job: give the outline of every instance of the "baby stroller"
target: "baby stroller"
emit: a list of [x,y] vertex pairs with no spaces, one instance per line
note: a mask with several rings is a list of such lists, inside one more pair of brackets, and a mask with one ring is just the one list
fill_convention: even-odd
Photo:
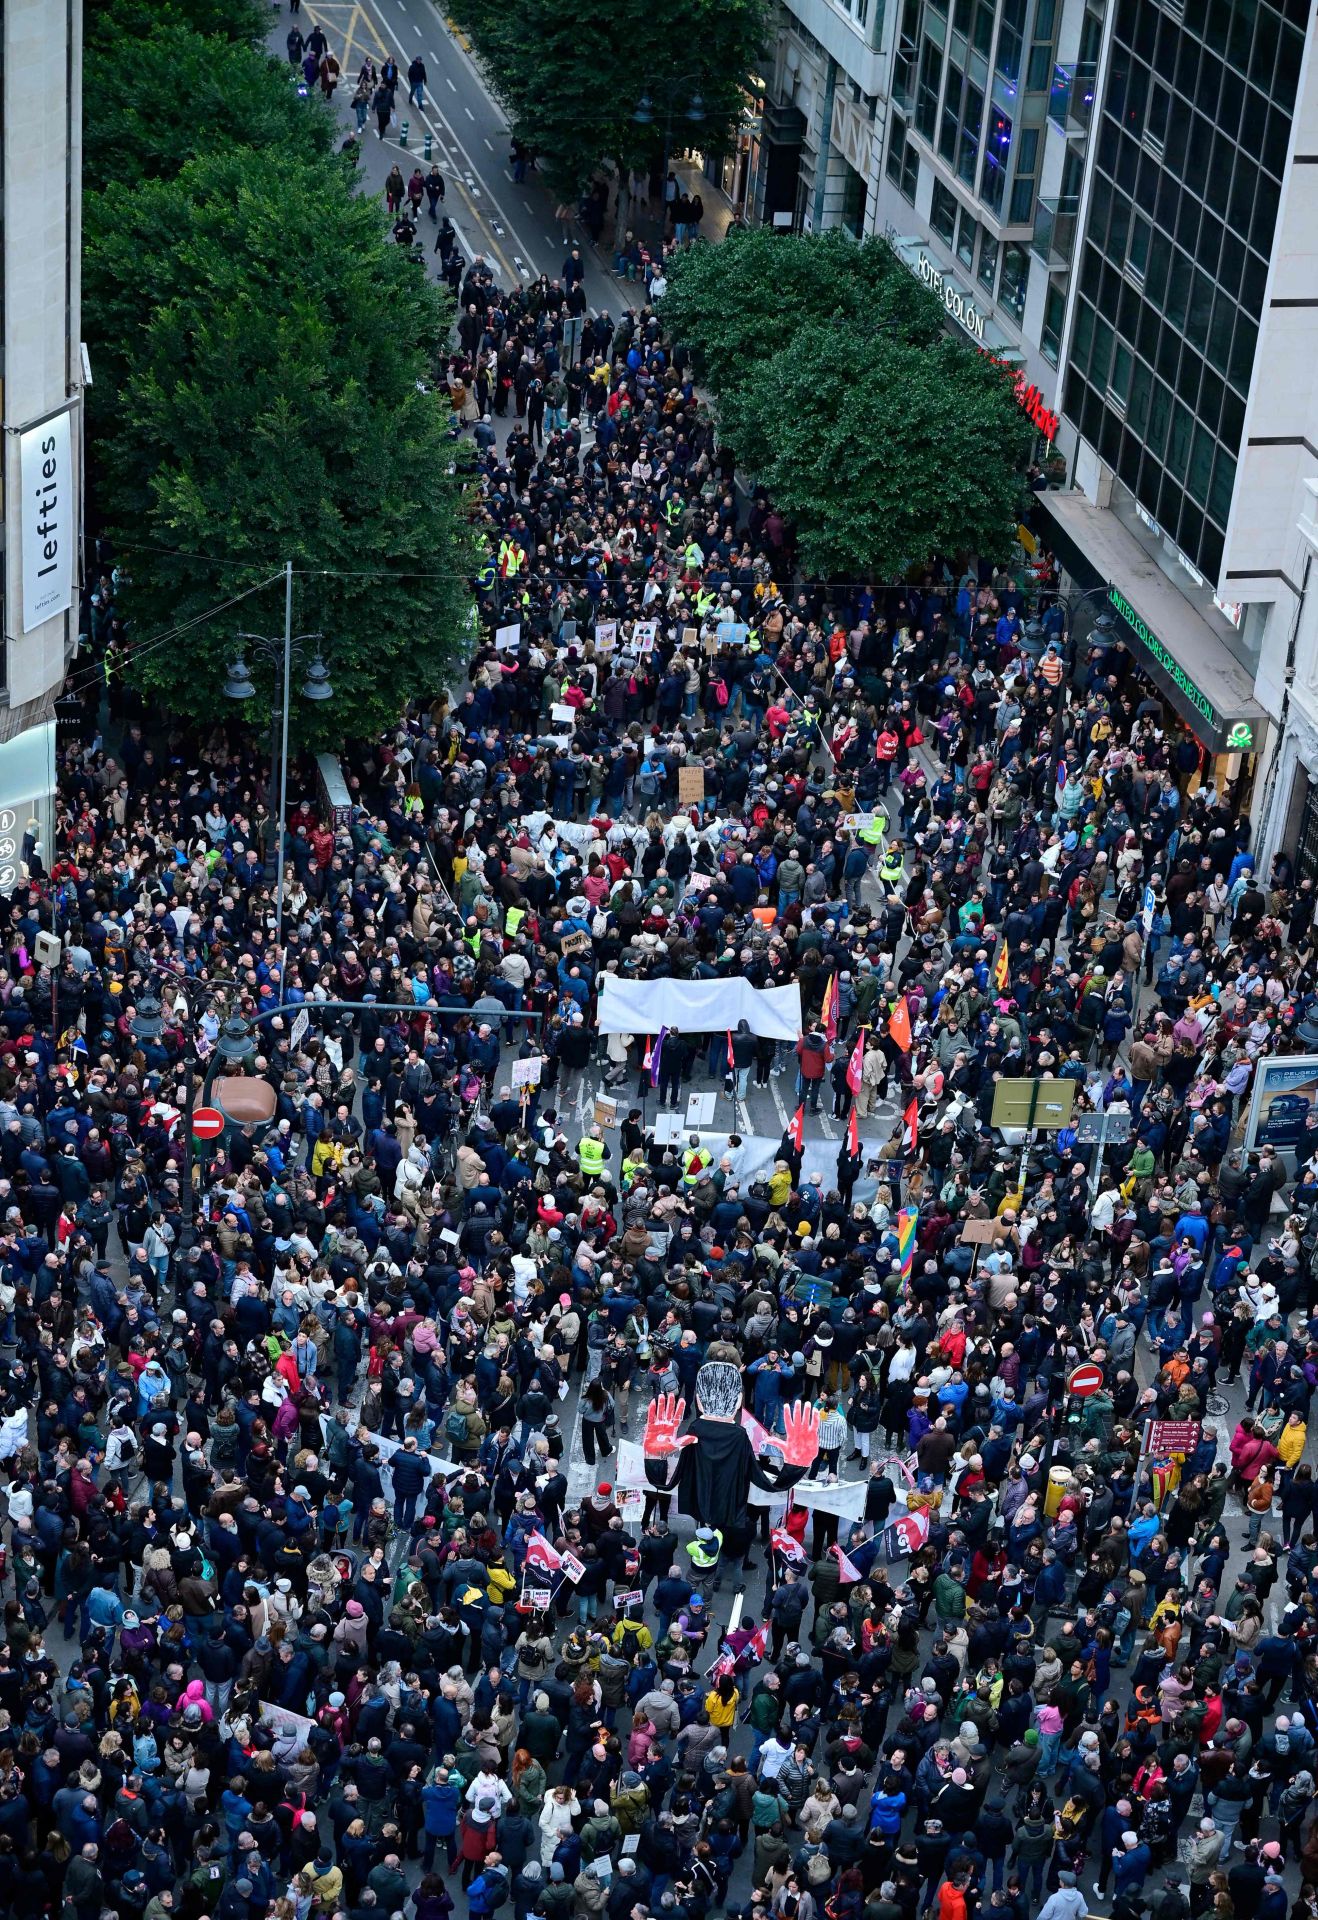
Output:
[[307,1567],[309,1608],[333,1612],[341,1590],[351,1589],[356,1579],[359,1556],[348,1547],[337,1547],[331,1552],[323,1552],[313,1557]]

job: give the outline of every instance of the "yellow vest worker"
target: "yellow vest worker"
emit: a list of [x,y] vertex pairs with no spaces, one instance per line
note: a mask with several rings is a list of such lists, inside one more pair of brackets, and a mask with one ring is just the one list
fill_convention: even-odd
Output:
[[589,1133],[582,1137],[577,1147],[579,1168],[587,1183],[593,1183],[603,1176],[606,1151],[600,1129],[593,1126]]
[[712,1154],[702,1146],[696,1136],[691,1136],[688,1149],[684,1155],[682,1178],[683,1186],[689,1190],[695,1187],[704,1173],[712,1163]]

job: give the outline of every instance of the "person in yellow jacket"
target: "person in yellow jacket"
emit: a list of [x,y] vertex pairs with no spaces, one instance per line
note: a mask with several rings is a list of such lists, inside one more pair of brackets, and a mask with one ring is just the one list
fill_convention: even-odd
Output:
[[740,1699],[739,1691],[732,1676],[724,1673],[715,1686],[708,1691],[703,1704],[711,1725],[730,1733],[735,1725]]
[[1294,1410],[1289,1416],[1275,1443],[1281,1464],[1288,1472],[1292,1472],[1303,1457],[1307,1441],[1307,1427],[1303,1413]]
[[495,1562],[488,1567],[487,1596],[492,1604],[501,1605],[507,1601],[518,1585],[516,1578],[502,1562]]

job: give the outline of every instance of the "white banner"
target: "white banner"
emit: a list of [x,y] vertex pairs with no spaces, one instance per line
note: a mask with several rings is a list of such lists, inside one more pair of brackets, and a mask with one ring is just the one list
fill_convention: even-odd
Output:
[[832,1484],[805,1478],[792,1489],[794,1504],[799,1507],[826,1512],[841,1518],[855,1521],[863,1518],[868,1481]]
[[68,410],[20,435],[20,483],[22,546],[23,625],[24,634],[68,610],[72,601],[76,531],[76,504],[69,414]]
[[743,979],[682,981],[663,979],[653,981],[623,980],[605,973],[600,980],[597,1027],[603,1033],[657,1034],[660,1027],[674,1028],[684,1033],[712,1033],[735,1028],[743,1017],[755,1035],[795,1043],[802,1030],[799,986],[756,989]]

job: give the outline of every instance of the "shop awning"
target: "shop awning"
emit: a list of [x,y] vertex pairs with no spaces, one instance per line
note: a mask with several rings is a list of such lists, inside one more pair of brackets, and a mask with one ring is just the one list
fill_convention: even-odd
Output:
[[1253,677],[1209,623],[1177,589],[1148,552],[1112,512],[1093,506],[1081,492],[1049,492],[1034,496],[1058,530],[1057,549],[1071,572],[1106,583],[1117,636],[1135,658],[1138,669],[1157,686],[1204,744],[1215,752],[1259,750],[1267,712],[1254,697]]

